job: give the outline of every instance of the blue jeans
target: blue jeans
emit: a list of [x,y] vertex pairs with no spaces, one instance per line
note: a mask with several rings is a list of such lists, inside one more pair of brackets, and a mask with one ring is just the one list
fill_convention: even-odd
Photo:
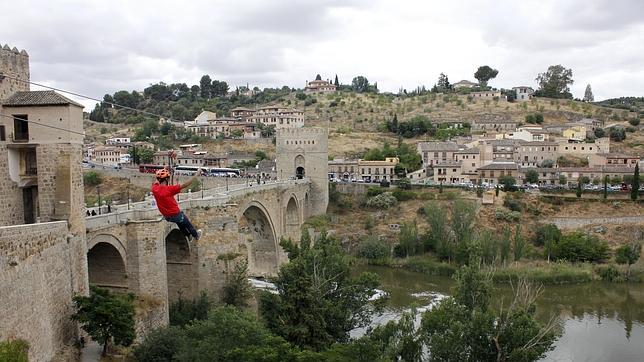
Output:
[[167,221],[176,223],[179,229],[187,236],[191,236],[198,240],[199,236],[196,230],[182,210],[178,214],[168,217],[164,217]]

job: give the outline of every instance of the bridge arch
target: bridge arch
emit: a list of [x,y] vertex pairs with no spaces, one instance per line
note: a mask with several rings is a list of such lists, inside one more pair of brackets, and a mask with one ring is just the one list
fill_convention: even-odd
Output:
[[185,235],[178,228],[172,228],[165,238],[166,266],[168,293],[168,299],[171,303],[177,300],[181,297],[185,299],[191,299],[195,297],[195,280],[194,267],[192,255],[192,249]]
[[252,272],[259,275],[275,275],[278,269],[279,259],[277,234],[270,214],[266,208],[260,202],[252,201],[240,210],[242,211],[238,218],[239,222],[239,231],[250,245],[249,252],[249,262]]
[[125,249],[120,240],[111,235],[103,234],[99,234],[88,243],[88,249],[87,258],[89,283],[115,291],[126,291],[129,289],[128,284],[128,279],[126,267],[126,258]]
[[288,199],[288,201],[285,209],[284,220],[284,227],[285,237],[289,238],[294,241],[298,241],[300,237],[299,232],[300,227],[301,223],[301,214],[300,210],[301,208],[295,195],[291,194]]

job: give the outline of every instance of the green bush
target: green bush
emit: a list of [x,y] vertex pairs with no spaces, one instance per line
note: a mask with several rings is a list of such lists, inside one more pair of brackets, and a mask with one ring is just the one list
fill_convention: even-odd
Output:
[[85,186],[96,186],[102,183],[102,177],[98,172],[94,171],[88,171],[83,174],[83,178]]
[[416,198],[416,193],[412,191],[405,190],[399,189],[395,189],[392,193],[395,198],[399,201],[406,201],[411,200]]
[[370,198],[366,201],[366,206],[372,208],[376,208],[387,209],[396,205],[398,201],[394,195],[390,192],[385,192],[381,194]]
[[591,235],[587,235],[581,232],[577,232],[563,236],[559,242],[554,243],[553,247],[552,258],[557,259],[566,260],[572,262],[588,262],[599,263],[608,259],[609,255],[609,248],[607,243],[598,239],[597,237]]
[[388,244],[384,241],[377,237],[368,237],[360,241],[357,250],[357,256],[372,260],[388,258],[390,255],[390,248]]
[[413,271],[429,275],[438,276],[446,276],[451,277],[456,271],[456,267],[449,264],[429,259],[425,257],[413,257],[408,259],[403,266],[403,268]]
[[385,190],[382,188],[381,187],[371,186],[372,187],[368,187],[366,194],[367,197],[373,197],[381,194],[387,190]]
[[212,302],[206,293],[202,291],[199,298],[192,300],[183,299],[180,295],[178,300],[171,304],[169,311],[169,319],[170,325],[177,326],[184,326],[189,323],[196,320],[202,320],[206,319],[208,312],[212,306]]
[[506,198],[504,201],[504,206],[511,210],[512,211],[520,212],[522,211],[524,206],[523,202],[520,201],[515,199],[510,198]]
[[612,264],[607,266],[597,266],[595,271],[599,276],[602,281],[615,282],[619,282],[624,281],[624,279],[620,272],[615,265]]
[[531,282],[546,284],[572,284],[588,282],[592,280],[592,273],[590,270],[573,266],[567,264],[553,263],[546,267],[507,268],[495,270],[492,276],[492,280],[496,283],[515,283],[520,279],[524,279]]
[[0,361],[7,362],[28,362],[28,356],[29,344],[25,341],[21,339],[15,339],[17,340],[5,341],[0,341]]
[[516,211],[507,211],[503,209],[496,209],[495,212],[495,218],[498,220],[513,222],[519,221],[521,218],[521,213]]

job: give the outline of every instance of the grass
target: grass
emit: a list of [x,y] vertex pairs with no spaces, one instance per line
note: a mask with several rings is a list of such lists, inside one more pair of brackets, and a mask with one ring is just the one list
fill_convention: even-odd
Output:
[[540,266],[528,265],[524,265],[512,266],[501,269],[492,269],[492,280],[496,283],[515,283],[520,279],[525,279],[532,282],[546,284],[574,284],[592,281],[594,277],[592,266],[588,264],[578,264],[574,265],[567,263],[552,263]]

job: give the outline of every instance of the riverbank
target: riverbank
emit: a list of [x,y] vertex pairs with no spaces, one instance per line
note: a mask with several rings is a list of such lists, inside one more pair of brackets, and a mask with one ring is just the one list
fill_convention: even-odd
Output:
[[[510,263],[505,266],[501,265],[483,267],[483,271],[489,273],[493,282],[499,284],[515,283],[518,279],[524,279],[528,281],[548,285],[575,284],[585,283],[593,281],[622,282],[626,281],[640,283],[644,280],[644,271],[640,265],[631,266],[630,275],[627,266],[610,264],[571,263],[567,262],[521,261],[517,263]],[[387,267],[397,269],[403,269],[431,276],[451,277],[458,269],[457,264],[438,261],[430,254],[405,258],[386,258],[371,260],[360,258],[356,259],[356,265],[370,265]]]

